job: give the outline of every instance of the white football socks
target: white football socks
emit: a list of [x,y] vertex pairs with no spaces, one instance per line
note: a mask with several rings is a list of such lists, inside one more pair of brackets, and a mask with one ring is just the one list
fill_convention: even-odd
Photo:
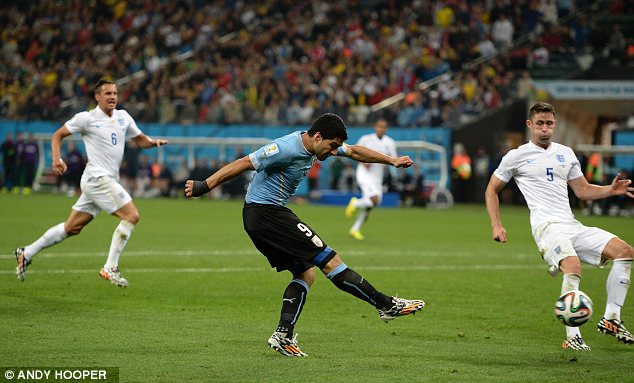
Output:
[[41,237],[31,244],[24,248],[25,258],[29,260],[39,252],[43,249],[54,245],[64,240],[68,235],[64,229],[64,221],[48,229]]
[[113,268],[118,267],[118,261],[121,253],[125,247],[134,229],[135,225],[128,221],[121,221],[120,223],[114,231],[112,239],[108,257],[106,262],[104,266],[105,269],[109,269]]
[[604,316],[607,319],[616,319],[620,320],[621,308],[624,304],[629,287],[631,282],[630,278],[632,263],[632,259],[617,259],[613,261],[612,268],[609,274],[606,282],[607,300],[606,308]]
[[[569,291],[579,289],[581,277],[580,275],[572,273],[563,274],[563,276],[561,291],[561,295]],[[581,336],[579,327],[575,327],[565,326],[567,338],[573,337],[577,335]]]
[[359,231],[363,225],[365,221],[366,221],[369,214],[370,209],[366,208],[364,208],[359,210],[357,217],[351,229],[351,230],[355,231]]

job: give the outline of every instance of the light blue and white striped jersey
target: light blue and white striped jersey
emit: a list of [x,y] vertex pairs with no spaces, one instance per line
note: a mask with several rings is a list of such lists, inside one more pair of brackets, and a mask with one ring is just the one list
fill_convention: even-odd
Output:
[[[281,206],[285,206],[309,171],[317,158],[304,147],[300,130],[274,140],[269,144],[248,155],[256,171],[255,175],[249,185],[246,196],[246,203],[271,204]],[[336,154],[342,157],[345,153],[345,146],[341,146]]]

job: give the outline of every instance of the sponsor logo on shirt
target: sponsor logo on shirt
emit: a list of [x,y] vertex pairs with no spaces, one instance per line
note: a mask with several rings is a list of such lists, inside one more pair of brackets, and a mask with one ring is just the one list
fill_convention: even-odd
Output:
[[534,159],[527,159],[527,164],[530,164],[534,162],[536,160]]

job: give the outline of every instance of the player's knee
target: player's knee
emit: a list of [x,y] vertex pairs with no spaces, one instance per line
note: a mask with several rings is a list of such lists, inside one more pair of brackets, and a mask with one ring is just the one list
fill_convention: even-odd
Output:
[[630,260],[634,258],[634,248],[630,245],[626,243],[624,244],[624,248],[621,254],[622,256],[618,258],[625,259],[630,259]]
[[140,216],[138,212],[134,212],[127,217],[126,220],[127,221],[134,225],[138,224],[139,220],[140,220]]
[[76,225],[65,225],[64,229],[68,236],[72,236],[80,234],[81,230],[83,229],[84,225],[78,224],[74,224]]
[[311,268],[298,275],[294,276],[294,278],[300,279],[303,281],[310,287],[313,285],[315,278],[316,273],[314,268]]

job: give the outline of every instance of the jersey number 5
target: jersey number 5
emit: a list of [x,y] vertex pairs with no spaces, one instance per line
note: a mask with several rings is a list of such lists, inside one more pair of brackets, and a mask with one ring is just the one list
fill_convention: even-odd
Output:
[[552,182],[554,179],[553,168],[549,167],[546,169],[547,180]]

